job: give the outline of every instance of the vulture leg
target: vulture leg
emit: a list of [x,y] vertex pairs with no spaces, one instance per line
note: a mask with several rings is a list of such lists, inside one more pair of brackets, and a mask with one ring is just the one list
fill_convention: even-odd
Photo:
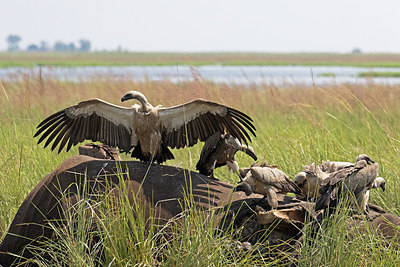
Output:
[[271,209],[277,209],[278,204],[277,197],[276,193],[274,189],[270,187],[266,187],[266,191],[267,195],[266,197],[269,205],[270,205]]

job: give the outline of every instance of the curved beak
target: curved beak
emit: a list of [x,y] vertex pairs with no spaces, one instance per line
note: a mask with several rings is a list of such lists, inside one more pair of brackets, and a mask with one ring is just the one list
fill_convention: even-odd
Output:
[[380,186],[383,191],[385,191],[385,183],[382,183]]
[[123,102],[130,99],[133,99],[133,95],[130,93],[125,94],[121,99],[121,102]]
[[247,146],[244,148],[244,152],[251,157],[256,161],[257,161],[257,157],[255,153],[253,148],[249,146]]
[[367,158],[366,160],[368,164],[375,163],[375,161],[370,158]]

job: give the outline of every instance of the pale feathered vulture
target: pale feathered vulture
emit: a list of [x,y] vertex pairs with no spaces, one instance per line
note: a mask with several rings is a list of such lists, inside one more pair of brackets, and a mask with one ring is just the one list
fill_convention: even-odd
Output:
[[333,209],[338,203],[341,197],[347,196],[350,200],[353,210],[361,209],[365,212],[366,211],[365,196],[368,190],[372,188],[374,182],[378,175],[379,165],[371,160],[358,160],[355,165],[351,166],[345,167],[333,173],[326,179],[323,182],[320,189],[320,196],[316,203],[315,209],[316,211],[324,209],[328,209],[328,214],[332,213]]
[[237,173],[238,169],[238,163],[236,162],[234,157],[237,151],[242,151],[249,155],[255,160],[257,160],[257,158],[253,148],[247,145],[243,145],[238,139],[229,134],[222,134],[218,132],[208,138],[204,144],[201,153],[200,158],[196,165],[196,169],[202,174],[213,177],[214,169],[223,166],[227,165],[230,171]]
[[256,167],[251,167],[249,171],[246,172],[245,176],[242,181],[236,188],[237,191],[244,191],[248,196],[252,193],[257,193],[262,195],[266,198],[269,205],[272,209],[276,209],[278,205],[277,194],[285,194],[289,192],[302,195],[301,191],[294,182],[290,180],[288,176],[282,171],[278,169],[273,166],[269,167],[268,166],[260,167]]
[[[326,161],[322,161],[322,164],[318,165],[314,163],[309,165],[303,166],[303,171],[300,172],[295,176],[294,181],[299,187],[302,191],[304,195],[307,199],[315,198],[319,196],[319,192],[320,188],[323,184],[324,180],[329,177],[330,174],[345,168],[354,167],[356,163],[345,162],[333,161],[328,160]],[[364,160],[369,164],[374,162],[367,154],[361,154],[356,157],[356,162]]]
[[136,104],[129,108],[114,105],[99,99],[92,99],[64,109],[48,117],[39,124],[35,137],[41,135],[38,144],[47,139],[44,146],[45,148],[53,141],[51,148],[53,151],[59,144],[58,153],[66,146],[67,152],[72,147],[85,140],[98,141],[111,146],[117,147],[123,152],[131,152],[131,156],[144,161],[155,161],[161,163],[174,157],[169,148],[181,148],[187,146],[192,146],[199,141],[206,141],[208,137],[217,132],[225,132],[229,133],[240,141],[247,144],[251,139],[249,133],[255,135],[255,129],[252,119],[241,111],[216,103],[199,99],[184,104],[166,108],[159,106],[153,107],[142,93],[135,91],[130,91],[122,97],[121,101],[132,99],[140,101],[140,105]]

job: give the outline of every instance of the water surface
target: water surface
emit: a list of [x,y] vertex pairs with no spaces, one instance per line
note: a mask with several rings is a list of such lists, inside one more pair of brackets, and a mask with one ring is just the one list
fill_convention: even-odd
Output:
[[[372,81],[379,84],[400,84],[400,78],[390,78],[382,77],[366,78],[358,77],[359,73],[364,72],[400,72],[400,68],[381,68],[326,66],[315,66],[311,67],[305,66],[227,66],[213,65],[211,66],[201,66],[194,68],[187,66],[117,66],[113,67],[99,66],[71,67],[72,68],[60,67],[42,67],[41,71],[44,76],[49,76],[61,80],[68,80],[72,81],[107,78],[124,79],[131,79],[137,81],[149,80],[153,81],[166,80],[170,80],[173,82],[192,80],[196,77],[200,77],[205,80],[209,80],[217,83],[238,84],[250,85],[251,84],[272,84],[279,85],[283,84],[292,85],[300,84],[309,85],[314,84],[319,85],[349,83],[366,83]],[[39,72],[39,67],[34,68],[14,68],[0,69],[0,79],[7,80],[21,77],[21,74],[32,75],[37,75]],[[332,75],[335,77],[325,77],[326,74]]]

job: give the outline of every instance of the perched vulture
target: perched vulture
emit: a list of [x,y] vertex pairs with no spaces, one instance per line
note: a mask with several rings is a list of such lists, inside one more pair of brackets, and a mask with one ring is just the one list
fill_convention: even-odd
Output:
[[255,128],[250,117],[242,112],[232,108],[212,102],[198,99],[184,104],[168,108],[162,108],[161,106],[153,107],[142,93],[135,91],[130,91],[122,97],[121,101],[132,99],[140,101],[140,105],[136,104],[129,108],[114,105],[99,99],[92,99],[64,109],[48,117],[39,124],[35,137],[41,135],[38,141],[39,144],[47,138],[44,148],[54,141],[51,147],[52,151],[59,145],[58,153],[66,146],[67,152],[73,146],[85,140],[98,141],[111,146],[119,148],[121,152],[131,153],[131,156],[141,160],[161,163],[174,157],[169,148],[181,148],[185,146],[192,146],[199,141],[205,141],[213,134],[217,132],[226,132],[246,144],[251,140],[249,132],[255,136]]
[[[318,166],[323,172],[328,173],[332,173],[336,171],[340,170],[347,167],[354,166],[355,166],[355,163],[346,162],[332,161],[328,160],[326,161],[322,161],[322,164]],[[356,163],[359,161],[364,160],[368,163],[366,164],[374,163],[374,161],[367,155],[365,154],[361,154],[357,156],[355,161]]]
[[299,172],[294,178],[293,182],[299,187],[303,194],[304,195],[297,195],[298,198],[306,200],[314,199],[319,196],[319,188],[325,178],[326,179],[330,174],[321,170],[321,168],[314,163],[310,164],[303,167],[303,171]]
[[[318,165],[314,163],[309,165],[303,166],[303,171],[300,172],[295,176],[294,181],[299,187],[302,191],[305,198],[308,199],[314,199],[319,196],[319,191],[324,181],[330,174],[345,168],[354,167],[356,163],[332,161],[328,160],[326,161],[322,161],[322,164]],[[365,154],[361,154],[357,156],[356,161],[357,162],[364,160],[368,163],[375,163],[370,157]]]
[[290,192],[297,194],[302,194],[301,190],[293,183],[285,173],[278,169],[273,167],[251,167],[245,176],[242,181],[236,188],[237,191],[244,191],[248,196],[252,193],[257,193],[262,195],[266,198],[269,205],[272,209],[276,209],[278,205],[277,198],[277,193],[281,194],[285,194]]
[[332,210],[338,203],[340,197],[347,196],[350,198],[352,207],[355,211],[361,209],[365,212],[365,200],[367,192],[372,186],[377,177],[378,173],[379,165],[371,160],[359,159],[354,166],[345,167],[333,173],[326,179],[323,182],[320,189],[320,196],[316,203],[315,209],[316,211],[324,209],[328,209],[329,215],[332,211]]
[[214,169],[226,165],[232,172],[236,173],[238,170],[238,164],[235,160],[234,157],[237,151],[242,151],[249,155],[255,160],[257,160],[257,158],[253,148],[247,145],[243,145],[238,139],[229,134],[222,134],[218,132],[208,138],[205,143],[201,152],[200,159],[196,165],[196,169],[202,174],[209,176],[213,176]]
[[265,162],[257,163],[259,162],[253,162],[250,168],[248,167],[240,168],[239,171],[239,176],[242,182],[243,179],[251,169],[253,167],[263,167],[274,168],[278,168],[278,166],[274,165],[270,165],[269,163]]

